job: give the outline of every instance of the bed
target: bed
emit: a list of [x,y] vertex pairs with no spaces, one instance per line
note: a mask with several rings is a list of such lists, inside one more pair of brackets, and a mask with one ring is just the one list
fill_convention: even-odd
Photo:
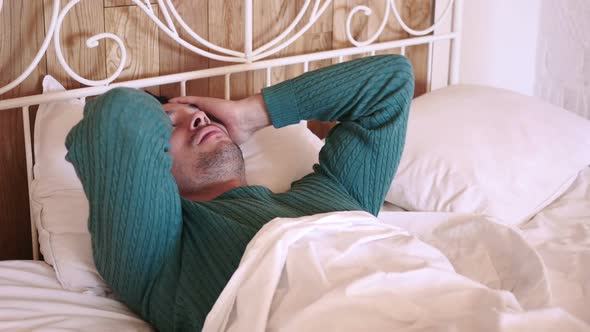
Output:
[[0,305],[0,329],[4,331],[61,330],[100,331],[152,331],[151,327],[134,314],[123,304],[113,299],[65,290],[58,281],[53,268],[44,262],[36,261],[2,261],[0,265],[0,292],[1,296]]
[[[87,227],[88,203],[72,166],[65,161],[64,135],[81,119],[85,99],[119,86],[142,88],[175,83],[185,95],[187,82],[217,76],[225,78],[225,95],[228,99],[231,74],[265,69],[268,84],[274,67],[296,65],[308,70],[312,62],[327,59],[339,62],[350,56],[370,56],[393,48],[403,54],[407,46],[428,44],[430,58],[440,55],[434,43],[450,40],[446,55],[449,66],[444,75],[447,87],[436,87],[435,69],[429,65],[428,93],[412,101],[404,156],[377,220],[358,212],[308,217],[303,220],[273,220],[251,243],[240,267],[207,318],[205,330],[343,330],[335,320],[350,330],[386,330],[585,331],[590,331],[590,188],[590,122],[537,99],[495,88],[457,85],[461,21],[461,0],[449,1],[431,27],[417,32],[401,21],[394,2],[388,0],[384,23],[392,14],[411,38],[381,42],[357,40],[347,31],[352,47],[266,60],[248,42],[243,53],[225,52],[210,57],[230,63],[221,67],[110,84],[121,71],[98,83],[76,75],[61,57],[62,65],[71,76],[90,87],[67,90],[50,75],[43,80],[43,94],[0,101],[0,110],[21,107],[25,125],[34,261],[0,261],[0,331],[29,330],[149,331],[154,329],[117,299],[94,266]],[[323,144],[303,123],[282,129],[266,128],[243,146],[248,181],[281,192],[310,171]],[[134,1],[163,31],[178,39],[171,16],[159,19],[148,2]],[[73,1],[61,10],[56,5],[49,26],[50,33],[39,53],[43,54],[68,11],[77,3]],[[33,130],[28,127],[29,106],[40,105]],[[310,10],[319,16],[328,2],[317,1]],[[308,284],[285,283],[285,273]],[[361,11],[368,15],[368,7],[356,6],[348,18]],[[310,255],[308,248],[322,248],[320,258]],[[0,94],[21,83],[18,79],[0,90]],[[252,39],[252,31],[245,28],[247,41]],[[347,269],[329,269],[341,263]],[[253,1],[245,0],[246,13]],[[59,37],[53,43],[60,53]],[[360,242],[368,245],[351,251]],[[97,36],[117,40],[116,35]],[[246,14],[246,25],[253,19]]]

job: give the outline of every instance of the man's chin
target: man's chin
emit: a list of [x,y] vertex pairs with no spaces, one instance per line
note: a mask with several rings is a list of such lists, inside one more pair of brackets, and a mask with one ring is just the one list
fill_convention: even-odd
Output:
[[212,179],[223,178],[229,175],[235,176],[240,175],[244,172],[244,160],[240,147],[230,139],[219,140],[213,144],[212,143],[209,151],[200,150],[198,154],[198,159],[194,166],[199,174],[206,174]]
[[212,137],[207,138],[206,141],[200,143],[197,147],[197,149],[203,152],[212,152],[223,148],[228,145],[234,145],[233,141],[227,136],[220,134],[218,136]]

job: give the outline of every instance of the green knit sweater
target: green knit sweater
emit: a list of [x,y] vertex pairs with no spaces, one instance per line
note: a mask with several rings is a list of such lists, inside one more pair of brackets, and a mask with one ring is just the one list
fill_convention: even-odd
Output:
[[193,202],[181,198],[171,171],[172,160],[168,152],[172,127],[160,104],[153,98],[138,90],[122,88],[113,90],[87,103],[82,121],[71,130],[66,141],[68,150],[67,159],[73,164],[82,183],[90,205],[89,229],[91,234],[95,264],[103,277],[122,301],[161,331],[197,331],[201,329],[207,314],[236,269],[248,243],[264,224],[276,217],[294,217],[343,210],[365,210],[373,214],[378,212],[397,168],[404,144],[408,111],[414,88],[412,69],[406,58],[399,56],[376,56],[343,63],[312,72],[261,90],[274,127],[281,127],[297,123],[305,119],[340,122],[329,134],[312,173],[293,183],[287,193],[274,193],[262,186],[247,186],[235,188],[209,202]]

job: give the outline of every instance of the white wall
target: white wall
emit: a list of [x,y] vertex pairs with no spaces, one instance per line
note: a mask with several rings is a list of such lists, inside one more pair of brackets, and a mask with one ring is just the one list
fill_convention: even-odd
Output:
[[488,85],[512,90],[529,95],[534,95],[554,104],[575,112],[590,119],[590,0],[464,0],[463,28],[461,54],[460,83]]
[[463,30],[462,41],[460,79],[461,83],[488,85],[512,90],[529,95],[533,95],[535,90],[535,77],[537,44],[542,0],[464,0]]
[[590,0],[568,0],[566,1],[543,1],[540,18],[540,31],[538,40],[537,55],[535,94],[540,97],[552,103],[573,111],[590,119]]

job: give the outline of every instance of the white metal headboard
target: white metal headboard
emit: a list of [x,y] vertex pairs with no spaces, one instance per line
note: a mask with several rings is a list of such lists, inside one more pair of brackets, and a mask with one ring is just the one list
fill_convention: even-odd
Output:
[[[120,62],[115,72],[105,79],[96,81],[83,78],[73,71],[64,58],[61,48],[59,35],[64,18],[68,13],[80,0],[71,0],[60,10],[61,0],[54,0],[51,19],[46,36],[34,59],[24,72],[12,82],[0,88],[0,95],[16,87],[26,79],[39,63],[52,41],[60,64],[72,78],[88,87],[59,92],[48,93],[10,99],[0,101],[0,111],[17,108],[22,109],[29,190],[29,199],[31,194],[31,185],[33,178],[31,136],[29,121],[29,106],[70,99],[99,95],[115,87],[123,86],[137,88],[142,88],[173,83],[179,83],[181,95],[186,95],[186,81],[219,76],[225,76],[225,98],[230,99],[230,78],[232,74],[262,69],[266,69],[266,85],[270,86],[272,68],[296,64],[303,64],[304,72],[308,70],[310,62],[328,59],[338,59],[341,63],[345,56],[364,54],[374,55],[377,51],[399,49],[401,54],[405,54],[406,48],[410,46],[428,44],[428,57],[427,90],[432,87],[432,68],[433,46],[435,42],[446,40],[451,42],[447,80],[448,84],[457,84],[459,69],[460,35],[462,23],[462,0],[449,0],[439,16],[434,21],[433,25],[423,30],[415,30],[406,25],[399,13],[394,0],[384,0],[386,8],[378,31],[365,41],[358,41],[351,34],[352,17],[360,12],[368,16],[372,14],[372,10],[365,6],[356,6],[349,12],[346,22],[346,36],[353,47],[264,60],[287,47],[307,31],[327,9],[332,0],[313,0],[306,0],[293,22],[279,35],[269,42],[253,50],[253,0],[244,0],[244,50],[240,51],[228,49],[214,44],[201,37],[186,24],[170,0],[157,0],[164,21],[158,19],[149,0],[132,0],[162,31],[179,44],[195,53],[208,58],[236,64],[231,65],[111,84],[122,72],[126,61],[127,53],[125,45],[118,36],[110,33],[100,33],[89,38],[86,43],[89,48],[97,47],[99,42],[104,39],[112,39],[118,46],[121,53]],[[374,43],[386,26],[391,12],[400,26],[412,37],[405,39]],[[35,260],[39,258],[36,224],[31,222],[33,254]],[[200,45],[215,52],[210,52],[180,37],[177,26],[181,28]],[[297,32],[295,28],[311,9],[309,19]],[[439,33],[441,25],[451,23],[450,32]],[[451,22],[445,20],[453,12]],[[0,0],[0,12],[4,1]]]

